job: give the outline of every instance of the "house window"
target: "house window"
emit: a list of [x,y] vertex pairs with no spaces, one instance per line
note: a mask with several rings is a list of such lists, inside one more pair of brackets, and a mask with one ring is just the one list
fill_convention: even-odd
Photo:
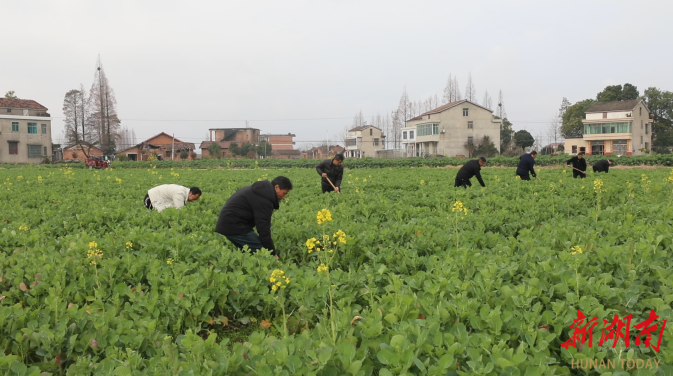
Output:
[[440,124],[422,124],[424,125],[419,125],[417,128],[419,137],[422,136],[426,136],[435,134],[439,134],[439,130],[438,125]]
[[649,142],[645,142],[645,149],[649,150]]
[[572,154],[577,154],[577,145],[572,145]]
[[374,135],[373,134],[373,129],[370,129],[370,136]]
[[640,107],[639,110],[639,115],[642,116],[642,107]]
[[39,158],[43,155],[41,155],[41,151],[42,145],[28,145],[28,158]]
[[641,131],[643,128],[643,120],[641,120]]
[[607,118],[607,112],[603,112],[602,115],[604,116],[602,116],[604,119]]
[[469,144],[473,144],[473,136],[472,138],[471,136],[467,138],[467,143]]
[[473,129],[473,121],[468,121],[467,128],[469,129]]
[[42,134],[46,134],[47,132],[47,125],[45,124],[41,124],[41,130]]
[[643,146],[643,137],[641,134],[640,139],[640,144],[642,148]]
[[378,146],[379,144],[379,138],[374,138],[374,146]]
[[18,132],[19,130],[19,123],[17,122],[12,122],[12,132]]
[[10,155],[14,155],[18,154],[18,142],[16,141],[8,141],[9,147],[9,153]]
[[463,108],[463,116],[465,117],[469,116],[469,108]]
[[407,139],[407,133],[405,130],[403,133],[403,139]]
[[45,147],[47,146],[43,147],[43,155],[45,155],[46,157],[47,153],[47,147]]
[[165,157],[168,158],[172,157],[171,156],[171,151],[166,151],[165,153]]
[[410,139],[414,139],[414,131],[409,131],[409,137]]
[[28,133],[31,134],[37,134],[37,123],[28,123]]
[[439,132],[438,124],[433,124],[432,134],[436,135],[440,133]]
[[12,113],[12,110],[8,108],[7,111],[7,113]]
[[649,132],[649,124],[645,124],[645,134],[648,134]]

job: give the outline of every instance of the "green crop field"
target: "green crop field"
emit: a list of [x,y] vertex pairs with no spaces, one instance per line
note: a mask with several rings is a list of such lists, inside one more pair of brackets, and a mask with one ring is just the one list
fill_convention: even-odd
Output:
[[[517,181],[512,168],[484,168],[483,174],[487,187],[453,188],[456,168],[398,167],[345,169],[342,194],[322,194],[316,170],[303,168],[197,170],[177,167],[97,170],[35,167],[0,169],[0,370],[3,375],[368,375],[673,375],[673,322],[660,331],[664,320],[672,320],[673,282],[673,171],[669,168],[611,169],[610,174],[588,174],[587,180],[573,179],[570,169],[548,167],[537,170],[542,181]],[[242,253],[222,236],[213,232],[221,206],[235,190],[261,179],[272,179],[279,175],[288,176],[295,186],[273,216],[273,236],[280,254],[279,261],[267,252]],[[141,202],[148,188],[167,183],[201,187],[203,197],[179,210],[148,211]],[[568,346],[579,311],[598,323],[584,343]],[[631,316],[628,348],[618,332],[600,346],[605,322],[612,323],[615,315],[620,319]],[[653,325],[659,325],[646,346],[644,331]],[[602,361],[617,368],[576,366]],[[659,318],[640,328],[653,310]]]

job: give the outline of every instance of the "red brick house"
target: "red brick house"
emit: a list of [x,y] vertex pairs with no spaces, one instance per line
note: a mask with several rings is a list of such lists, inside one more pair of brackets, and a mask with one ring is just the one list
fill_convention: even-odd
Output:
[[[152,154],[156,155],[159,160],[182,160],[179,155],[183,150],[188,152],[187,160],[192,160],[196,159],[196,153],[194,152],[196,148],[194,143],[184,142],[164,132],[162,132],[130,148],[118,152],[117,155],[126,155],[130,160],[137,161],[142,161],[147,160]],[[173,150],[175,154],[173,156]]]
[[62,160],[75,160],[86,161],[87,157],[96,156],[104,156],[103,150],[95,145],[85,141],[81,141],[63,148],[63,153]]

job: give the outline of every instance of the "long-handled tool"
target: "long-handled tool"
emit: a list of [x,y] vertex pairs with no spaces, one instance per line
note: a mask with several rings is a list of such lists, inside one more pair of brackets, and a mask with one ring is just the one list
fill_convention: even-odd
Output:
[[[586,175],[586,171],[583,171],[574,167],[572,167],[573,169],[578,171],[581,172],[581,173]],[[570,167],[569,165],[568,167]]]
[[340,190],[337,190],[336,186],[333,184],[329,178],[330,177],[325,177],[330,184],[333,188],[333,189],[339,193],[341,193]]

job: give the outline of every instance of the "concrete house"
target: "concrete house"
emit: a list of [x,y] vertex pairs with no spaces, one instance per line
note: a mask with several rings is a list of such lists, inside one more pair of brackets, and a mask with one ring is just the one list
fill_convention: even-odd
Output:
[[162,132],[130,148],[118,152],[117,155],[126,155],[131,161],[146,161],[152,154],[156,155],[159,160],[182,160],[179,155],[183,151],[188,151],[188,156],[186,160],[193,160],[194,156],[195,144],[182,141],[164,132]]
[[52,156],[51,118],[47,108],[33,100],[0,98],[0,163],[41,163],[45,156]]
[[566,138],[564,147],[566,153],[575,154],[583,151],[588,155],[641,155],[650,150],[652,143],[652,134],[651,129],[653,121],[648,108],[642,99],[607,102],[596,103],[585,112],[585,118],[582,122],[584,126],[584,133],[582,138]]
[[333,158],[337,154],[344,154],[344,148],[339,145],[329,145],[329,152],[327,145],[317,147],[313,147],[310,149],[302,152],[302,158],[311,159],[324,159]]
[[385,137],[383,134],[381,129],[370,125],[362,125],[348,130],[348,134],[345,139],[345,149],[344,156],[347,158],[352,158],[375,157],[377,150],[385,149]]
[[[402,129],[402,144],[405,148],[407,155],[412,156],[438,155],[463,157],[469,155],[469,151],[464,145],[469,142],[478,143],[484,136],[488,136],[499,151],[500,145],[500,132],[501,120],[494,117],[491,110],[472,102],[466,100],[462,100],[446,104],[406,121],[406,127]],[[407,132],[407,139],[404,138],[404,132]]]

